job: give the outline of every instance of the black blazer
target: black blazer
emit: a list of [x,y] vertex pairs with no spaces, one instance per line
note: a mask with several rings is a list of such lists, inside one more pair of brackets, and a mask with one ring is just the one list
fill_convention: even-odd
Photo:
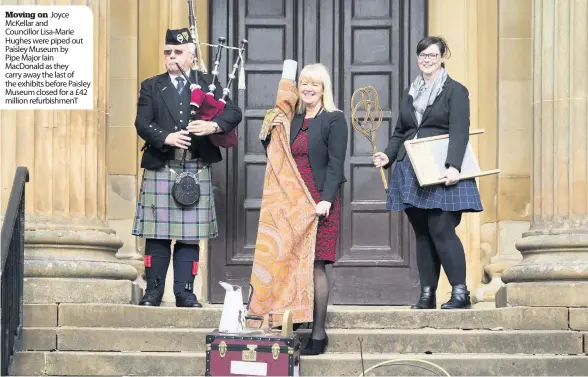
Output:
[[[344,164],[348,140],[348,126],[343,112],[337,110],[330,112],[323,110],[314,118],[309,121],[308,134],[308,147],[309,159],[315,182],[315,184],[321,195],[321,200],[327,201],[333,203],[340,188],[341,184],[347,181],[344,175]],[[302,126],[304,119],[304,114],[296,114],[292,120],[290,134],[290,146],[293,143]],[[262,143],[265,149],[270,141],[270,134]]]
[[[190,99],[190,87],[186,84],[183,91],[181,100],[177,97],[175,88],[167,72],[142,81],[137,107],[137,113],[135,123],[138,135],[146,141],[140,167],[155,170],[160,168],[172,157],[173,147],[163,144],[169,134],[186,127],[189,123],[190,109],[189,105]],[[222,160],[220,149],[211,142],[209,136],[197,136],[191,135],[192,139],[190,147],[190,151],[196,156],[210,163],[215,163]],[[235,128],[242,121],[242,111],[228,97],[223,113],[213,119],[225,133]],[[212,75],[198,72],[198,81],[204,91],[208,92],[208,86],[212,80]],[[215,98],[219,99],[222,95],[222,87],[216,82]],[[193,84],[196,80],[195,72],[190,71],[190,80]]]
[[403,159],[406,155],[404,144],[405,140],[413,139],[418,129],[418,137],[422,138],[440,135],[449,134],[449,142],[448,151],[445,163],[446,167],[452,166],[460,170],[469,138],[470,114],[469,93],[466,87],[447,76],[443,89],[432,105],[428,106],[423,115],[420,127],[418,127],[411,96],[408,95],[409,88],[405,89],[399,108],[399,116],[392,136],[384,152],[388,157],[390,161],[384,168],[388,168],[394,161]]

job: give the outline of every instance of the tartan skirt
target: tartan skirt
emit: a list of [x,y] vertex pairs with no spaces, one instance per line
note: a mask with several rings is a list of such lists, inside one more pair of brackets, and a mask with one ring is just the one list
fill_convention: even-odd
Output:
[[[132,234],[144,238],[185,240],[200,240],[218,237],[218,230],[211,179],[210,166],[199,159],[186,161],[184,169],[181,165],[181,161],[173,160],[159,170],[144,170],[139,197],[137,203]],[[198,202],[189,207],[184,207],[177,204],[171,193],[175,178],[184,170],[195,173],[199,179],[200,187],[200,196]]]
[[410,207],[414,207],[424,209],[440,209],[444,211],[479,212],[483,210],[479,192],[474,178],[461,180],[456,185],[446,186],[443,184],[421,187],[416,176],[409,158],[407,157],[397,162],[390,181],[387,197],[387,209],[393,211],[402,211]]

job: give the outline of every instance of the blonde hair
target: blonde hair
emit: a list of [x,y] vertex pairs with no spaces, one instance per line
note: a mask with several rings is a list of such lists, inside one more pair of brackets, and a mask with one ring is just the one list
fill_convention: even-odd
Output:
[[[298,86],[299,88],[303,79],[304,79],[321,84],[323,90],[322,101],[323,108],[328,112],[330,112],[338,110],[335,105],[331,80],[327,67],[319,63],[306,65],[299,74]],[[299,97],[296,112],[302,114],[306,112],[306,104]]]

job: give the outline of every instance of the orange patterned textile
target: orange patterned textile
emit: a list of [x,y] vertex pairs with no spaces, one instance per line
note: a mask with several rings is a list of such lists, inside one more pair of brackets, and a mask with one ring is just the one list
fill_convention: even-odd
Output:
[[257,237],[251,279],[254,294],[251,301],[249,314],[264,316],[264,327],[268,326],[268,313],[276,314],[273,325],[281,325],[283,311],[291,309],[293,323],[312,322],[314,289],[313,278],[314,252],[318,219],[315,213],[315,203],[298,171],[290,150],[290,130],[282,126],[271,128],[272,121],[278,114],[283,113],[292,121],[298,96],[298,92],[295,81],[281,78],[275,108],[267,111],[259,138],[265,140],[266,133],[271,132],[271,141],[267,148],[267,161]]

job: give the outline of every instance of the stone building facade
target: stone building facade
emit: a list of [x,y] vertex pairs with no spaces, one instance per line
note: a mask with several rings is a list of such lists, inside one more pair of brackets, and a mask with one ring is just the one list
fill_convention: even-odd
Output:
[[[556,288],[559,306],[587,305],[588,295],[577,296],[578,289],[586,289],[588,274],[588,168],[588,81],[585,71],[585,58],[588,54],[588,5],[587,1],[491,0],[423,0],[421,30],[427,34],[445,36],[453,54],[446,64],[450,76],[469,87],[471,104],[471,128],[484,128],[484,135],[473,137],[471,141],[483,169],[501,168],[500,174],[478,179],[485,212],[466,215],[458,231],[466,249],[468,268],[467,282],[478,302],[494,302],[504,271],[516,265],[504,275],[509,285],[497,295],[499,304],[546,305]],[[141,142],[133,126],[140,81],[163,71],[161,54],[165,29],[188,26],[186,0],[77,0],[72,3],[90,6],[94,15],[94,111],[2,111],[0,115],[0,199],[3,212],[6,207],[16,166],[28,166],[32,178],[26,190],[27,233],[25,301],[31,303],[56,302],[130,302],[134,282],[141,283],[143,243],[130,234],[142,171],[139,167]],[[212,43],[217,36],[222,11],[251,10],[228,43],[234,44],[247,33],[252,51],[247,62],[248,90],[255,91],[255,71],[266,69],[253,58],[265,40],[255,40],[257,15],[280,1],[194,0],[199,39]],[[349,17],[377,7],[394,11],[410,12],[409,2],[399,0],[354,1],[333,1],[333,14],[339,7],[358,6]],[[196,290],[203,301],[219,302],[210,293],[218,278],[203,252]],[[320,2],[284,0],[275,13],[294,14],[311,19]],[[240,152],[226,152],[230,173],[242,164],[249,140],[243,140]],[[55,4],[70,3],[58,0],[1,0],[1,5]],[[540,282],[543,300],[524,293],[529,281]],[[255,136],[255,114],[241,124]],[[445,279],[439,288],[439,295],[447,298],[451,289]],[[268,13],[270,27],[278,28],[281,18]],[[386,21],[375,21],[373,29],[391,27]],[[236,196],[231,204],[243,208],[242,196]],[[204,241],[203,250],[219,253]],[[204,48],[203,53],[210,69],[209,50]],[[285,38],[298,39],[285,27]],[[346,105],[349,114],[349,99],[337,99]],[[168,291],[166,299],[174,300]],[[334,21],[337,26],[347,21]],[[247,267],[247,258],[240,261]]]

